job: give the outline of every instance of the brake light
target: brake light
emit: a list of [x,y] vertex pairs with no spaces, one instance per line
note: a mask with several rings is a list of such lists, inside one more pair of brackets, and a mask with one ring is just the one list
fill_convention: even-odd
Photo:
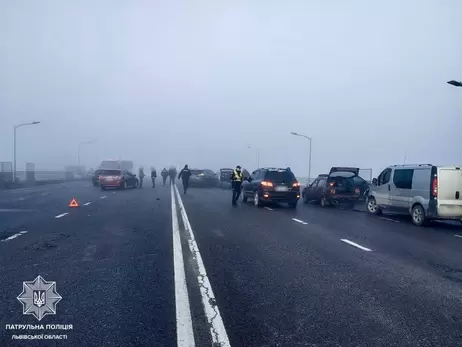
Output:
[[300,187],[300,183],[298,182],[294,182],[296,183],[292,183],[294,184],[291,186],[295,188]]
[[269,187],[273,187],[273,183],[268,181],[262,181],[261,184],[262,186]]
[[330,182],[329,185],[331,187],[332,187],[336,184],[334,182]]
[[438,194],[438,182],[437,177],[434,177],[432,181],[432,196],[435,198],[437,198]]
[[355,191],[356,194],[360,194],[360,189],[358,188],[356,188]]
[[331,188],[330,190],[330,194],[335,194],[335,188]]

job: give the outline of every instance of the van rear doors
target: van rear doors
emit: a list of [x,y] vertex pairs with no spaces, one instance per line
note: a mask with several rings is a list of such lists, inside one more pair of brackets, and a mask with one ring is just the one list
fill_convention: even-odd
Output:
[[432,177],[431,194],[437,198],[437,203],[438,215],[442,217],[458,219],[462,219],[462,166],[457,167],[453,166],[454,167],[437,167],[437,177]]

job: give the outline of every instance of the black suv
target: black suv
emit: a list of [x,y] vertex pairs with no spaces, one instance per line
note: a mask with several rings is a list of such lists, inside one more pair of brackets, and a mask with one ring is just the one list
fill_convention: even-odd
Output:
[[254,205],[258,207],[262,206],[265,202],[283,202],[288,203],[291,208],[296,208],[300,195],[300,184],[293,173],[289,169],[271,168],[261,168],[254,171],[247,180],[244,181],[242,187],[242,198],[245,203],[249,198],[253,199]]

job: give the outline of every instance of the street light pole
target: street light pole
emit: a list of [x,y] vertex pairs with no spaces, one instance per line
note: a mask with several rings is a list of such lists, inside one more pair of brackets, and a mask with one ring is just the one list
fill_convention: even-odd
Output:
[[309,157],[309,163],[308,178],[308,182],[310,182],[311,176],[311,166],[312,148],[312,138],[305,135],[294,132],[291,132],[291,135],[302,137],[303,137],[309,140],[310,144]]
[[77,163],[79,167],[80,165],[80,154],[81,146],[87,144],[91,144],[95,142],[94,140],[92,141],[80,142],[78,145],[78,159]]
[[16,173],[17,175],[16,166],[16,141],[17,135],[16,137],[16,132],[19,127],[23,127],[23,126],[39,124],[41,122],[37,121],[32,121],[34,122],[20,124],[15,126],[14,127],[14,144],[13,163],[13,182],[17,181],[16,180]]
[[256,162],[257,166],[256,168],[258,169],[260,165],[259,166],[260,158],[260,154],[259,150],[254,148],[250,146],[247,147],[250,149],[254,149],[256,152]]

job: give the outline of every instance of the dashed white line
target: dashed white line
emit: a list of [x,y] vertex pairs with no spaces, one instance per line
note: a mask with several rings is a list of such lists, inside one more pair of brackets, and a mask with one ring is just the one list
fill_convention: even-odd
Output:
[[91,204],[91,202],[87,202],[87,203],[82,204],[85,206],[87,206]]
[[22,201],[26,199],[24,197],[20,197],[19,200]]
[[104,196],[100,197],[100,199],[104,199],[108,197],[107,196]]
[[462,235],[454,234],[455,237],[462,238]]
[[188,245],[193,257],[195,257],[198,273],[197,279],[199,284],[205,314],[210,325],[210,331],[213,344],[223,347],[231,347],[230,342],[213,292],[197,243],[184,206],[180,194],[176,185],[174,187],[184,226],[188,234]]
[[292,220],[301,224],[305,225],[309,224],[308,223],[296,218],[292,218]]
[[49,194],[49,192],[45,192],[45,193],[40,194],[43,196],[45,196]]
[[58,219],[59,218],[61,218],[69,214],[67,213],[64,213],[60,214],[54,217]]
[[384,217],[380,217],[380,219],[381,219],[394,222],[397,223],[401,223],[399,221],[389,218]]
[[268,207],[266,207],[264,208],[270,211],[273,211],[273,209]]
[[341,241],[342,241],[353,246],[365,251],[372,251],[371,249],[364,247],[347,239],[341,239]]
[[14,234],[9,237],[5,239],[1,240],[1,242],[6,242],[14,239],[28,232],[26,231],[21,231],[21,232]]
[[182,247],[180,237],[180,232],[176,207],[174,190],[172,184],[171,189],[171,202],[172,218],[173,240],[174,279],[175,287],[175,303],[176,313],[177,335],[177,347],[194,347],[195,344],[190,307],[184,267]]

